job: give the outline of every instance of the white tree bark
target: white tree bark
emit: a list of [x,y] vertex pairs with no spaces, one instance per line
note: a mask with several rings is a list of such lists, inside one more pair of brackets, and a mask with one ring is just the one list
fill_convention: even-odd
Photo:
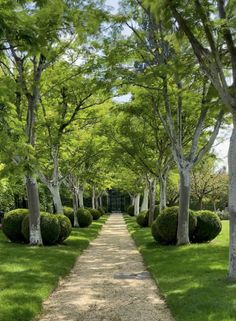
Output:
[[190,190],[190,177],[191,167],[190,165],[186,165],[186,167],[180,169],[180,189],[179,187],[180,192],[179,213],[178,218],[177,239],[177,243],[178,245],[187,244],[189,243],[189,212]]
[[135,195],[134,204],[134,215],[138,215],[140,211],[140,193],[139,193]]
[[92,193],[92,208],[95,209],[96,207],[96,193],[95,186],[93,186]]
[[165,207],[166,209],[166,179],[167,179],[165,174],[160,174],[159,180],[160,188],[160,202],[159,207],[160,213]]
[[228,155],[229,178],[229,205],[228,203],[230,218],[230,236],[229,259],[229,276],[230,280],[236,280],[236,113],[234,116],[234,125],[233,130],[230,141],[230,145]]
[[78,194],[79,207],[82,208],[84,208],[84,199],[83,194],[84,196],[84,190],[82,185],[79,185]]
[[149,189],[147,184],[144,189],[143,195],[143,199],[141,207],[141,211],[147,211],[148,209],[149,193]]
[[131,205],[134,206],[135,204],[135,196],[134,196],[130,194],[129,193],[131,201]]
[[99,199],[99,206],[102,207],[103,207],[102,196],[100,196]]
[[154,220],[155,205],[156,199],[156,178],[152,178],[150,179],[149,180],[149,212],[148,225],[151,226]]
[[79,227],[78,219],[77,215],[78,209],[78,196],[76,191],[74,189],[73,196],[73,202],[74,218],[74,227]]
[[58,184],[54,185],[49,183],[48,185],[47,185],[51,193],[53,200],[53,201],[55,208],[57,214],[63,214],[63,206],[61,201],[60,190],[60,184]]
[[27,176],[26,179],[26,187],[28,199],[28,206],[30,215],[29,216],[29,220],[30,240],[30,244],[33,245],[42,245],[42,240],[40,226],[40,207],[38,190],[36,178]]

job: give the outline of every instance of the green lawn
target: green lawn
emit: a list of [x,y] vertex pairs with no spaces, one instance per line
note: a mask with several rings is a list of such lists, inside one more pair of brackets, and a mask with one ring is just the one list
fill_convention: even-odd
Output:
[[46,247],[31,247],[27,245],[22,245],[10,243],[0,231],[0,236],[0,321],[28,321],[33,319],[41,310],[42,302],[51,292],[56,286],[59,279],[68,274],[74,264],[76,259],[88,245],[90,240],[96,237],[106,219],[104,216],[94,223],[88,228],[80,229],[74,229],[69,239],[65,241],[65,245]]
[[213,241],[207,244],[197,244],[179,247],[157,245],[151,236],[149,228],[139,228],[134,218],[126,216],[125,218],[129,229],[140,251],[149,270],[159,286],[173,314],[178,321],[236,321],[236,284],[228,284],[227,279],[228,249],[228,222],[223,220],[223,229],[220,235]]

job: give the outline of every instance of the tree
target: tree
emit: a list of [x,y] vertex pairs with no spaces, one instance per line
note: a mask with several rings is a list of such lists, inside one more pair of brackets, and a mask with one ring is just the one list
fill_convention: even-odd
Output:
[[[137,58],[135,71],[129,71],[124,75],[129,83],[144,88],[148,92],[151,97],[156,113],[155,117],[160,118],[162,122],[171,143],[172,154],[177,166],[180,177],[180,188],[177,242],[179,245],[189,243],[189,223],[190,177],[191,170],[202,158],[210,149],[218,133],[223,118],[224,112],[220,107],[220,103],[212,89],[212,85],[207,79],[203,77],[188,46],[183,42],[177,45],[170,42],[171,34],[168,28],[160,21],[156,22],[151,12],[143,6],[141,1],[125,1],[125,5],[128,2],[131,9],[126,23],[133,32],[130,38],[130,42],[133,48],[133,59]],[[214,114],[210,115],[209,110],[211,109]],[[191,68],[192,73],[188,74]]]
[[[165,10],[165,18],[172,29],[175,23],[175,28],[185,34],[191,45],[193,51],[204,73],[212,83],[227,110],[231,115],[233,124],[233,128],[228,156],[229,172],[229,202],[230,224],[230,242],[229,265],[229,279],[236,280],[236,200],[235,196],[236,192],[236,48],[234,40],[235,26],[235,5],[234,1],[223,1],[225,0],[199,2],[199,0],[184,3],[180,1],[166,0],[156,2],[149,0],[147,2],[156,16],[157,16]],[[232,84],[229,84],[228,78],[230,75],[232,79]]]
[[206,158],[202,161],[200,165],[195,168],[192,172],[192,194],[198,201],[198,206],[201,211],[203,208],[203,201],[206,199],[210,199],[213,204],[214,211],[216,211],[216,202],[220,200],[227,190],[227,175],[225,170],[220,169],[216,169],[214,164],[213,159]]
[[3,58],[0,63],[1,67],[5,74],[15,82],[15,105],[17,116],[24,128],[25,132],[25,143],[28,147],[29,154],[25,157],[25,177],[28,200],[28,204],[30,215],[30,244],[42,244],[39,213],[40,208],[35,166],[34,158],[35,138],[35,128],[39,98],[41,77],[43,72],[52,62],[58,49],[58,38],[60,30],[64,22],[64,9],[63,2],[59,0],[55,0],[48,3],[36,1],[34,6],[30,7],[26,5],[26,1],[17,2],[7,1],[10,11],[3,12],[3,25],[1,41],[4,54]]

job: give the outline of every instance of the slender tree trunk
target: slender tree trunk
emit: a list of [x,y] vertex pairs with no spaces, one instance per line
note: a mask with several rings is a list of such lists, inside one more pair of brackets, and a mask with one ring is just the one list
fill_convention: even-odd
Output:
[[216,209],[216,203],[217,202],[213,201],[213,208],[214,212],[218,211]]
[[74,189],[73,194],[73,202],[74,218],[74,227],[79,227],[78,219],[77,215],[78,209],[78,196],[76,191]]
[[233,126],[234,124],[233,130],[230,141],[230,145],[228,155],[229,180],[229,204],[228,204],[230,219],[230,236],[229,259],[229,279],[235,281],[236,279],[236,112],[233,116]]
[[130,194],[131,201],[131,205],[134,206],[135,204],[135,197]]
[[79,206],[80,208],[84,208],[84,201],[83,196],[84,192],[83,187],[82,185],[79,185],[78,194]]
[[166,209],[166,181],[167,179],[165,174],[160,174],[159,182],[160,184],[160,202],[159,207],[160,213],[165,207]]
[[96,195],[95,186],[93,186],[92,193],[92,208],[95,209],[96,207]]
[[203,208],[203,200],[201,196],[199,199],[199,209],[202,210]]
[[188,168],[181,169],[180,172],[180,190],[179,211],[178,220],[177,237],[177,244],[180,245],[188,244],[189,242],[189,213],[190,191],[190,167],[186,167]]
[[139,192],[136,196],[135,194],[134,209],[134,215],[138,215],[140,211],[140,196]]
[[28,199],[28,206],[30,215],[29,216],[30,236],[30,244],[33,245],[42,245],[42,240],[40,228],[40,206],[38,188],[36,179],[34,177],[26,176],[26,187]]
[[141,207],[141,211],[147,211],[148,209],[149,192],[149,190],[148,185],[146,185],[144,191],[143,195],[143,199]]
[[100,196],[99,199],[99,206],[102,207],[103,207],[102,196]]
[[60,186],[59,184],[53,185],[52,184],[48,186],[49,189],[51,193],[53,199],[54,207],[55,205],[56,214],[63,214],[63,209],[60,193]]
[[150,203],[149,208],[149,212],[148,225],[151,226],[154,220],[155,205],[156,199],[156,179],[154,178],[155,179],[150,179],[149,184],[149,199]]

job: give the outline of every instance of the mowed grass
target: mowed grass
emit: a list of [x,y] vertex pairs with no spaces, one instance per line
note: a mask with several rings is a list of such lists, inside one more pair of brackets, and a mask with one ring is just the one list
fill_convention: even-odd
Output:
[[125,218],[128,228],[134,239],[139,249],[150,272],[157,283],[171,310],[174,317],[179,321],[236,321],[236,284],[230,284],[227,280],[228,250],[228,233],[229,225],[227,221],[223,221],[223,228],[221,233],[213,242],[206,244],[197,244],[179,247],[158,245],[153,239],[150,232],[150,228],[139,228],[134,218],[127,216]]
[[58,283],[59,279],[67,275],[73,266],[76,259],[88,245],[90,240],[94,239],[97,235],[106,219],[106,217],[102,217],[98,221],[94,221],[89,228],[78,229],[74,229],[69,239],[65,241],[65,245],[46,247],[31,247],[27,245],[23,245],[10,243],[0,230],[0,321],[28,321],[33,319],[41,310],[42,306],[42,302],[52,291]]

